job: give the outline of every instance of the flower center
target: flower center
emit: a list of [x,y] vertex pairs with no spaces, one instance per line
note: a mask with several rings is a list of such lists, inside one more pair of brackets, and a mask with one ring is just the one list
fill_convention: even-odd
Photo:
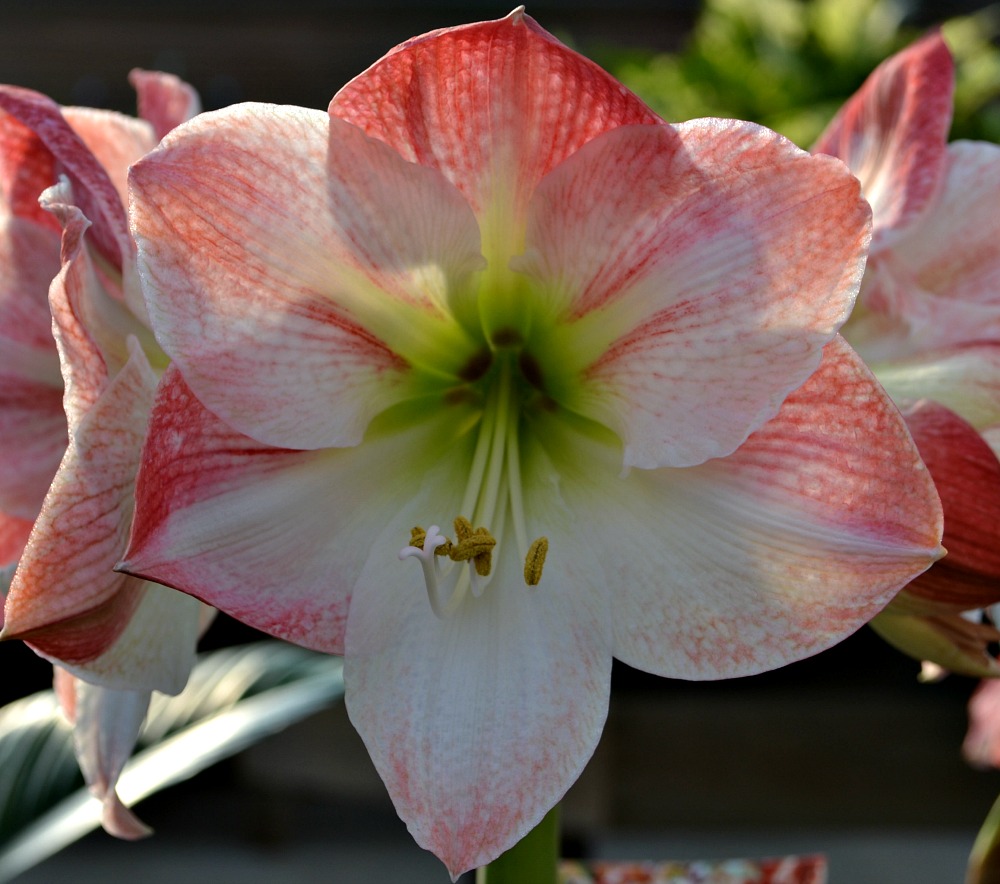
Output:
[[[519,388],[522,382],[536,389],[538,378],[530,377],[524,368],[525,356],[518,358],[512,350],[505,349],[483,358],[484,368],[477,370],[487,387],[483,411],[476,430],[476,443],[460,512],[471,514],[471,519],[459,515],[454,522],[456,541],[452,541],[442,535],[437,524],[425,530],[416,526],[411,533],[410,544],[399,552],[400,559],[415,557],[420,561],[431,606],[437,617],[444,618],[455,612],[470,591],[474,597],[479,597],[492,578],[493,551],[503,542],[508,522],[513,531],[513,540],[524,563],[524,582],[531,587],[540,582],[548,546],[547,537],[538,538],[529,544],[524,515],[520,461],[519,429],[523,392]],[[497,365],[489,368],[497,354]]]

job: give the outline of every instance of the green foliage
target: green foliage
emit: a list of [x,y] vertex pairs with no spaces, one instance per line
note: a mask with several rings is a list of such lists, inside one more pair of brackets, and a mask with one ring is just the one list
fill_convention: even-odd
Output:
[[[229,648],[200,657],[185,689],[178,697],[155,696],[139,741],[143,750],[128,763],[119,781],[118,794],[129,805],[184,779],[340,699],[344,691],[341,660],[276,641]],[[0,711],[0,882],[8,881],[101,825],[101,805],[86,792],[73,754],[71,729],[61,716],[53,692],[46,691],[9,704]]]
[[[708,116],[725,116],[755,121],[781,132],[805,148],[813,142],[836,111],[882,60],[920,36],[921,31],[906,25],[907,5],[891,0],[708,0],[685,48],[679,53],[608,52],[600,61],[666,119],[676,121]],[[1000,140],[1000,53],[990,41],[1000,30],[1000,7],[991,7],[977,14],[947,22],[942,30],[956,58],[957,90],[953,137]]]

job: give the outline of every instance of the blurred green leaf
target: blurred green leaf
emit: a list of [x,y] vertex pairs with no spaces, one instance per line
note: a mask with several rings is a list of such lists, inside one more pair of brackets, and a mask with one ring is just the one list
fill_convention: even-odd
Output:
[[[342,660],[272,640],[226,649],[202,656],[193,670],[186,690],[176,697],[155,696],[139,744],[147,747],[128,762],[118,783],[118,795],[130,807],[151,794],[186,778],[323,708],[344,695]],[[13,703],[0,710],[0,880],[5,883],[101,825],[101,805],[84,787],[73,755],[71,729],[61,717],[53,692],[46,691]]]

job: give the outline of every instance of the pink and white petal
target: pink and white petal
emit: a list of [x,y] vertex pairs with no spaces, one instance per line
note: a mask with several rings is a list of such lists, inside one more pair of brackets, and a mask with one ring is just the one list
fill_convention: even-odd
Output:
[[415,516],[408,506],[376,539],[369,562],[359,578],[348,621],[345,672],[347,709],[391,795],[397,811],[418,843],[440,857],[453,876],[489,862],[526,835],[578,777],[597,744],[606,715],[611,665],[609,601],[592,578],[599,563],[583,543],[581,557],[560,556],[546,565],[541,586],[528,588],[522,580],[522,563],[512,544],[501,542],[491,579],[480,598],[468,597],[452,616],[439,620],[431,611],[417,566],[383,554]]
[[[127,242],[128,230],[127,217],[120,197],[106,171],[63,116],[61,108],[49,98],[36,92],[13,86],[0,86],[0,109],[10,114],[35,133],[45,150],[52,154],[54,161],[53,171],[67,175],[71,183],[76,204],[94,224],[92,239],[99,253],[119,271],[126,256],[121,250],[123,242]],[[55,176],[45,184],[55,183]]]
[[461,195],[437,172],[404,162],[393,151],[349,125],[316,111],[260,105],[242,105],[200,116],[170,133],[159,148],[132,168],[132,220],[139,247],[139,265],[154,331],[199,398],[234,427],[268,444],[306,448],[357,444],[372,416],[411,393],[408,366],[426,362],[442,372],[458,374],[482,344],[479,326],[466,332],[450,317],[449,293],[471,290],[471,274],[483,267],[475,219]]
[[880,382],[896,401],[913,400],[924,398],[932,399],[950,409],[980,430],[1000,423],[1000,342],[985,341],[924,351],[909,358],[880,363],[869,363]]
[[120,593],[135,597],[137,602],[123,630],[110,647],[96,658],[77,664],[53,659],[74,675],[93,684],[116,690],[156,690],[173,696],[183,690],[195,661],[196,642],[203,631],[202,620],[206,607],[187,594],[150,582],[120,574],[122,581]]
[[952,57],[940,34],[935,31],[882,63],[841,109],[812,150],[842,158],[861,181],[865,195],[873,207],[875,223],[875,245],[891,243],[895,231],[906,228],[924,211],[933,196],[942,173],[946,141],[951,121],[954,78]]
[[404,158],[439,170],[463,192],[475,211],[483,232],[484,252],[492,263],[519,252],[528,201],[537,183],[554,167],[596,135],[620,125],[660,122],[659,118],[609,74],[556,40],[519,8],[503,19],[436,31],[402,44],[339,91],[330,104],[330,113],[354,124],[396,149]]
[[907,591],[912,595],[949,603],[966,609],[987,607],[1000,601],[1000,461],[978,431],[947,408],[927,399],[904,407],[903,414],[922,458],[930,471],[943,506],[945,531],[943,542],[949,554],[909,585]]
[[948,146],[944,176],[935,198],[918,224],[912,226],[893,246],[894,259],[911,271],[922,289],[934,293],[953,308],[959,301],[996,308],[1000,303],[1000,214],[996,210],[1000,197],[1000,145],[983,142],[959,141]]
[[55,159],[32,130],[14,116],[0,109],[0,204],[3,213],[30,221],[57,232],[57,225],[38,205],[38,195],[54,181],[57,175]]
[[515,264],[554,299],[557,323],[558,343],[539,367],[548,391],[565,405],[615,430],[624,442],[627,467],[688,466],[730,453],[777,411],[785,397],[818,367],[821,351],[850,313],[863,274],[871,217],[854,178],[838,160],[811,156],[776,134],[753,124],[703,119],[678,126],[623,127],[594,139],[550,174],[536,191],[528,235],[528,254]]
[[[636,668],[671,677],[710,679],[744,675],[777,667],[827,648],[869,621],[905,584],[940,556],[941,512],[933,485],[899,414],[854,353],[838,337],[826,347],[822,367],[803,387],[788,397],[779,414],[729,457],[682,470],[632,471],[624,478],[613,478],[617,449],[613,444],[564,439],[554,426],[546,431],[546,448],[562,474],[557,489],[578,522],[565,555],[573,556],[600,537],[604,547],[601,576],[614,600],[615,656]],[[570,444],[587,453],[572,461],[559,453]],[[556,539],[550,538],[550,557],[559,554]]]
[[75,753],[89,790],[103,803],[102,824],[108,833],[120,838],[131,840],[148,836],[152,831],[121,803],[116,792],[116,784],[125,765],[132,753],[150,701],[150,691],[115,690],[90,684],[76,678],[73,731]]
[[137,69],[130,71],[128,79],[137,94],[138,116],[152,125],[156,140],[160,140],[172,129],[201,112],[201,102],[196,90],[191,86],[173,74]]
[[[422,426],[392,434],[373,433],[363,446],[343,450],[295,451],[268,447],[232,430],[197,401],[174,366],[170,368],[162,381],[137,482],[135,527],[121,569],[183,590],[265,632],[326,652],[342,654],[347,611],[355,583],[388,512],[394,512],[424,485],[433,483],[435,458],[449,450],[450,438],[441,432],[437,417]],[[453,519],[464,487],[454,490],[454,500],[439,512],[422,514],[424,519]],[[408,542],[410,524],[384,552],[393,556]]]
[[111,111],[80,107],[64,107],[61,114],[105,170],[116,190],[123,206],[127,205],[128,199],[127,171],[129,166],[155,147],[158,141],[150,123]]
[[4,636],[25,639],[44,655],[72,664],[82,664],[98,657],[121,635],[139,603],[127,576],[112,571],[125,547],[133,510],[133,485],[156,379],[139,347],[134,345],[130,360],[78,424],[33,529],[7,598]]

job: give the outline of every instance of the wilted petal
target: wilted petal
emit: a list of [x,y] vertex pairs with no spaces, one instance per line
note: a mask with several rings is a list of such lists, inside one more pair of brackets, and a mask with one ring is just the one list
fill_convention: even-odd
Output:
[[152,833],[119,799],[115,790],[118,779],[132,752],[147,711],[150,698],[150,691],[112,690],[75,679],[74,749],[88,788],[103,803],[102,824],[106,831],[117,837],[131,840],[147,836]]
[[[526,587],[522,577],[523,565],[509,537],[481,597],[468,599],[453,616],[440,620],[431,612],[416,568],[411,563],[394,561],[382,552],[407,531],[412,512],[406,511],[391,519],[373,545],[371,558],[358,580],[350,611],[345,664],[348,710],[400,814],[417,842],[440,856],[453,876],[489,861],[528,834],[579,775],[596,746],[606,715],[611,663],[609,601],[592,577],[600,566],[597,555],[582,544],[583,553],[574,557],[553,537],[559,553],[545,568],[541,586]],[[547,506],[542,512],[528,508],[543,523],[551,511]],[[574,519],[562,512],[559,523],[568,527]]]
[[156,140],[160,140],[169,131],[199,113],[201,109],[200,99],[196,91],[191,86],[172,74],[138,69],[130,71],[128,79],[137,94],[139,117],[152,125]]
[[932,483],[894,406],[877,388],[855,354],[839,338],[828,344],[820,371],[787,399],[780,412],[730,457],[683,470],[632,471],[625,479],[613,478],[614,448],[603,453],[592,443],[591,457],[607,461],[601,469],[559,455],[569,441],[554,427],[549,430],[551,456],[560,468],[559,494],[578,522],[570,555],[602,538],[602,578],[614,600],[615,656],[635,667],[670,677],[721,678],[768,670],[827,648],[865,624],[910,579],[938,558],[941,519]]
[[434,32],[402,44],[339,91],[330,104],[330,113],[363,128],[367,133],[391,145],[406,159],[440,170],[463,192],[475,211],[483,231],[484,252],[492,262],[520,252],[527,203],[536,185],[551,169],[596,135],[620,125],[661,122],[644,104],[598,66],[562,45],[519,8],[505,18]]
[[132,168],[133,216],[151,319],[159,340],[201,399],[234,427],[272,444],[307,448],[358,443],[371,417],[413,391],[407,383],[408,365],[428,358],[428,350],[448,352],[451,364],[432,366],[438,372],[457,374],[477,350],[480,329],[462,330],[446,311],[448,294],[469,287],[469,274],[482,267],[476,221],[461,195],[436,172],[403,162],[392,150],[341,121],[305,109],[244,105],[214,114],[204,114],[167,136],[162,147]]
[[813,148],[813,152],[830,154],[844,160],[861,181],[866,196],[874,210],[877,242],[883,242],[895,230],[905,228],[924,210],[934,194],[941,173],[952,110],[953,66],[951,56],[940,34],[934,32],[882,63],[843,107]]
[[529,225],[527,254],[514,265],[533,277],[553,303],[559,325],[537,334],[559,336],[539,368],[548,392],[569,407],[616,430],[625,444],[626,466],[687,466],[730,453],[777,411],[784,398],[817,368],[820,352],[849,314],[863,273],[871,216],[854,179],[838,161],[809,156],[781,137],[751,124],[707,119],[677,126],[624,127],[596,138],[551,173],[538,188]]

